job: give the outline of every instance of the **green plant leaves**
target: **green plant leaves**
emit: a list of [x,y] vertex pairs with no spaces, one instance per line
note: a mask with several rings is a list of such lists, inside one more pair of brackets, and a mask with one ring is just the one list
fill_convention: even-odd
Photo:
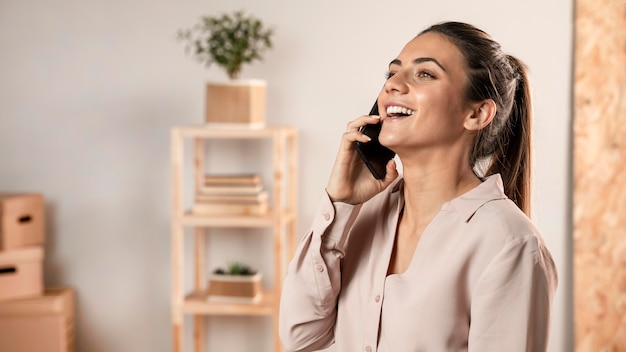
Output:
[[248,265],[241,262],[230,262],[226,268],[218,268],[213,271],[214,274],[223,275],[235,275],[250,276],[254,275],[258,272],[253,269]]
[[272,37],[274,33],[272,28],[265,28],[262,21],[250,15],[246,15],[243,11],[238,11],[231,14],[224,14],[220,16],[202,16],[199,23],[188,29],[178,30],[178,39],[186,43],[186,52],[194,56],[199,62],[209,66],[214,63],[224,69],[231,79],[237,78],[243,65],[262,60],[264,52],[272,47]]

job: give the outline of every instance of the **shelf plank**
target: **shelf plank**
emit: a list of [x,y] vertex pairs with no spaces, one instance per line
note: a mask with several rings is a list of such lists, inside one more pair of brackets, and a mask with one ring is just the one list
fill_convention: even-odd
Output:
[[263,216],[215,216],[199,215],[188,212],[182,217],[182,224],[186,226],[222,227],[251,227],[255,228],[260,227],[270,227],[273,223],[271,214]]
[[211,302],[207,300],[207,294],[206,290],[192,292],[187,295],[183,303],[182,310],[185,314],[208,315],[249,316],[271,316],[275,314],[275,304],[274,293],[267,289],[263,291],[263,296],[260,302],[255,304],[229,303]]
[[249,138],[274,138],[276,135],[281,133],[290,136],[295,135],[296,131],[294,127],[274,126],[267,126],[263,128],[258,128],[234,125],[228,126],[217,124],[206,124],[202,125],[173,127],[173,131],[179,133],[182,137],[193,138],[233,139],[232,138],[246,139]]
[[[250,228],[273,227],[274,223],[274,214],[271,212],[262,216],[215,216],[196,214],[188,211],[181,217],[181,224],[185,226],[213,227]],[[295,214],[291,211],[285,211],[284,215],[281,218],[284,225],[294,220]]]

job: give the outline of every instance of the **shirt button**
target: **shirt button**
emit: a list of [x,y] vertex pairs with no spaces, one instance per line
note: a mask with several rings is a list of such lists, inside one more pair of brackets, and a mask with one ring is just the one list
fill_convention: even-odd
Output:
[[316,266],[316,270],[319,272],[323,272],[324,270],[324,268],[321,264],[317,264]]
[[372,347],[370,346],[366,346],[365,349],[366,352],[371,352],[372,351]]
[[381,297],[379,296],[381,295],[376,295],[375,298],[375,302],[378,302],[376,303],[380,302]]
[[330,214],[326,212],[325,212],[322,214],[325,220],[328,221],[330,218]]

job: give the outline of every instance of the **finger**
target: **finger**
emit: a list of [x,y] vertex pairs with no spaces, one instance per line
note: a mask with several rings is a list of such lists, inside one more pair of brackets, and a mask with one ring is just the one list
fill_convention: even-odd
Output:
[[383,187],[385,188],[391,184],[398,176],[399,174],[397,170],[397,166],[395,161],[396,160],[392,158],[387,164],[386,167],[386,174],[384,178],[383,179]]
[[371,138],[365,134],[357,130],[353,131],[349,131],[343,134],[342,143],[347,146],[352,144],[352,143],[356,141],[364,143],[371,141]]
[[375,124],[380,122],[380,116],[376,115],[364,115],[354,120],[349,122],[347,126],[347,131],[354,131],[359,130],[359,128],[367,124]]

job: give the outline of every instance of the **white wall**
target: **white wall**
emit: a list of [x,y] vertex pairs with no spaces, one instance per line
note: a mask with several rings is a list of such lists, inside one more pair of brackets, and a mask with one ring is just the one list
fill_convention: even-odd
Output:
[[[268,123],[295,125],[300,131],[299,230],[304,233],[325,183],[346,122],[367,112],[383,81],[385,67],[407,41],[423,28],[439,20],[460,20],[476,24],[491,33],[509,51],[530,65],[536,100],[536,164],[535,217],[553,253],[562,277],[555,303],[550,352],[572,350],[570,239],[570,138],[573,7],[571,0],[537,1],[361,1],[215,0],[211,1],[121,0],[26,0],[22,1],[0,0],[0,187],[0,191],[39,191],[45,194],[49,211],[45,277],[47,285],[69,284],[78,290],[78,351],[169,351],[171,344],[170,307],[170,208],[169,127],[202,122],[204,81],[226,77],[217,69],[205,69],[183,54],[183,45],[175,40],[176,29],[191,25],[200,15],[245,8],[276,28],[275,47],[262,63],[244,69],[243,77],[268,79]],[[220,350],[245,351],[271,345],[268,320],[255,320],[238,330],[239,319],[214,319],[210,322],[224,333],[210,342]]]

